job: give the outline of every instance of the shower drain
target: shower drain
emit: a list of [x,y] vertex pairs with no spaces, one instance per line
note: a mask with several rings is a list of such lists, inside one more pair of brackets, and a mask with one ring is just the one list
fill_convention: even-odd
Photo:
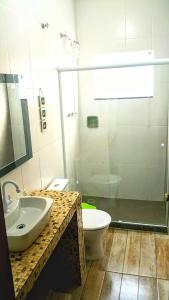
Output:
[[22,229],[27,226],[24,224],[20,224],[15,227],[18,229]]
[[90,204],[95,204],[96,203],[95,199],[89,199],[86,201]]

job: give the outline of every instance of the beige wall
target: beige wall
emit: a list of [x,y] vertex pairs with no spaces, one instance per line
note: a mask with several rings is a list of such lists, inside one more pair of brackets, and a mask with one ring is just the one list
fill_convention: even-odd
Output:
[[[63,177],[63,163],[61,133],[60,112],[58,90],[57,73],[51,69],[68,62],[71,64],[72,59],[71,55],[66,53],[63,43],[59,35],[60,32],[65,32],[74,39],[75,37],[74,14],[74,5],[73,0],[39,0],[35,1],[31,0],[13,1],[2,0],[0,4],[0,73],[22,73],[25,77],[25,96],[28,100],[30,122],[33,153],[33,158],[25,163],[2,178],[1,182],[8,179],[15,180],[19,185],[21,189],[29,190],[42,188],[46,186],[56,177]],[[38,105],[39,88],[41,88],[46,99],[47,121],[47,128],[46,132],[41,133],[40,128]],[[41,30],[40,22],[49,23],[49,28],[45,30]]]

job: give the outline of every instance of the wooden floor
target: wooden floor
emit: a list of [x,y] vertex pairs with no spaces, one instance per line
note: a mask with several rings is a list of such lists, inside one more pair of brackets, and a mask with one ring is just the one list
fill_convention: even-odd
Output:
[[79,287],[71,291],[66,294],[50,291],[46,299],[47,300],[118,300],[116,299],[125,300],[169,300],[169,236],[165,235],[146,232],[142,232],[126,230],[109,229],[105,237],[104,243],[105,249],[105,256],[99,261],[87,262],[87,278],[83,287]]

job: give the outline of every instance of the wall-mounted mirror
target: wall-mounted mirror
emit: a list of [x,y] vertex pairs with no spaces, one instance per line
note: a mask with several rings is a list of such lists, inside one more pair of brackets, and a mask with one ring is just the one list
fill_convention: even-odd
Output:
[[22,76],[15,74],[0,74],[0,132],[0,177],[1,177],[20,165],[32,157],[32,152],[30,130],[28,110],[27,101],[26,99],[21,99],[22,80]]

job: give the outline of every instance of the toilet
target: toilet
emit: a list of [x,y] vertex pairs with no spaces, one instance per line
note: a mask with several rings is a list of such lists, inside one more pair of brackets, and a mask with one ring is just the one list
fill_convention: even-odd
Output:
[[[84,234],[85,246],[86,259],[90,260],[94,260],[99,259],[104,255],[103,246],[103,240],[104,234],[108,228],[111,222],[111,216],[106,212],[101,210],[95,209],[83,209],[82,212],[82,217]],[[54,179],[51,184],[47,187],[47,190],[62,191],[69,191],[69,180],[67,179]]]
[[95,260],[99,259],[104,256],[103,243],[103,239],[104,235],[108,228],[111,222],[111,216],[106,212],[101,210],[95,209],[83,209],[82,212],[83,227],[84,233],[85,245],[86,259],[91,260]]

